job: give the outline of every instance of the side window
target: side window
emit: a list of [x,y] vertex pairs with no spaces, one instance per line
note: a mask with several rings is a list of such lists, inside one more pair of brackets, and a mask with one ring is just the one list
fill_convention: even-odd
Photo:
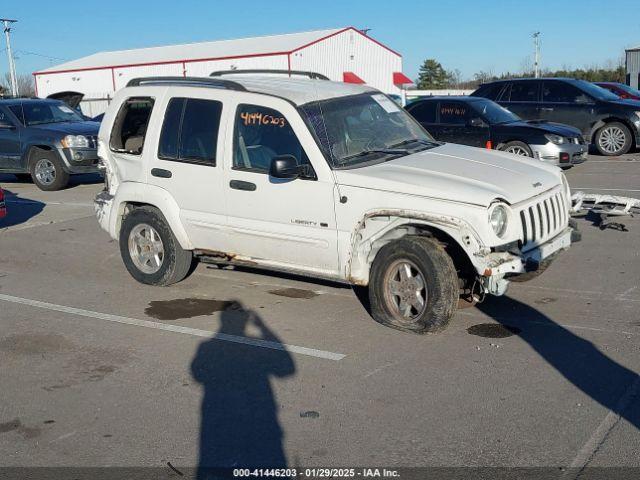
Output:
[[25,125],[23,109],[21,105],[13,105],[8,107],[11,111],[18,119],[22,125]]
[[116,117],[111,134],[110,141],[110,146],[112,150],[136,155],[140,155],[143,149],[146,132],[154,103],[154,99],[149,97],[133,97],[126,100],[121,107]]
[[587,103],[591,100],[587,95],[575,87],[566,83],[558,81],[551,81],[549,82],[544,82],[543,87],[543,102],[577,103]]
[[495,101],[497,100],[505,85],[506,84],[502,83],[497,83],[485,85],[479,88],[478,96],[479,96]]
[[537,102],[538,98],[538,88],[539,82],[533,81],[521,81],[519,82],[514,82],[511,87],[510,98],[509,100],[512,102]]
[[187,98],[172,98],[168,104],[161,132],[158,151],[158,157],[162,159],[215,166],[216,162],[216,151],[222,106],[222,102],[211,100]]
[[439,110],[440,114],[440,123],[452,125],[465,125],[468,114],[468,107],[462,103],[454,102],[441,102]]
[[436,123],[436,110],[437,102],[428,101],[424,101],[416,104],[416,105],[409,109],[409,113],[419,122],[424,123]]
[[233,168],[237,170],[244,170],[268,174],[273,157],[284,155],[291,155],[296,158],[298,165],[307,166],[306,177],[315,177],[308,158],[302,146],[286,118],[278,111],[268,108],[259,106],[242,104],[238,106],[235,122]]

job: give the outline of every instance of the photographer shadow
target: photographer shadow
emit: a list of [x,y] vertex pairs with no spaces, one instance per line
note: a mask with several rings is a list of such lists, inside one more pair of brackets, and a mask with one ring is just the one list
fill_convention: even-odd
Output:
[[[217,478],[215,469],[224,468],[286,467],[287,463],[283,445],[283,431],[278,420],[278,407],[271,385],[271,377],[283,378],[294,375],[296,370],[293,359],[287,350],[267,348],[226,341],[223,337],[258,339],[282,345],[278,337],[268,327],[256,313],[244,310],[239,302],[234,302],[233,307],[222,312],[220,329],[213,337],[200,345],[191,365],[192,376],[205,389],[201,407],[200,450],[197,476],[199,480]],[[260,332],[258,337],[247,336],[247,329],[252,324]]]

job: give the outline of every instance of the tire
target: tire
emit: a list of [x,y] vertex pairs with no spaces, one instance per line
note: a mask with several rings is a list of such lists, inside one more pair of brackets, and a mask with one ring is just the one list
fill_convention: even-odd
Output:
[[617,156],[625,154],[631,149],[632,143],[632,136],[630,131],[626,125],[618,122],[612,122],[606,124],[597,131],[595,135],[595,146],[600,154],[606,156]]
[[55,152],[38,149],[35,149],[30,156],[30,174],[33,181],[42,191],[54,191],[63,189],[68,185],[69,179],[69,174],[63,168],[63,163]]
[[[141,283],[150,285],[167,286],[181,281],[190,273],[190,269],[193,262],[193,255],[191,251],[182,249],[175,236],[161,213],[155,207],[140,207],[134,209],[124,218],[120,232],[119,239],[120,252],[125,266],[134,279]],[[143,252],[146,247],[151,248],[144,257]]]
[[520,156],[533,157],[533,154],[531,149],[526,143],[518,141],[511,141],[502,146],[500,150]]
[[[369,297],[372,316],[377,322],[395,329],[418,334],[433,333],[444,329],[455,314],[459,297],[459,287],[457,274],[453,262],[440,243],[428,237],[416,236],[407,236],[398,240],[391,242],[380,249],[372,265],[369,286]],[[410,305],[408,316],[405,308],[412,298],[422,298],[422,309],[419,300]],[[412,280],[403,281],[399,271],[407,271],[407,265],[411,274],[404,277]],[[420,282],[413,279],[421,276],[424,287],[420,292]],[[393,294],[392,281],[396,284],[395,290],[399,295]]]

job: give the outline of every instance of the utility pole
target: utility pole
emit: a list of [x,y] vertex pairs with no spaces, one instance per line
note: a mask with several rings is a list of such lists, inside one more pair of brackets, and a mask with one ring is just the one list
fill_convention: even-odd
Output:
[[539,31],[532,34],[534,41],[534,76],[535,78],[539,78],[539,62],[540,50],[540,46],[539,39],[540,33]]
[[11,28],[11,24],[17,22],[17,20],[1,18],[0,20],[3,23],[7,46],[7,51],[9,66],[10,80],[10,84],[12,96],[16,97],[19,95],[18,86],[15,68],[15,65],[12,53],[10,37]]

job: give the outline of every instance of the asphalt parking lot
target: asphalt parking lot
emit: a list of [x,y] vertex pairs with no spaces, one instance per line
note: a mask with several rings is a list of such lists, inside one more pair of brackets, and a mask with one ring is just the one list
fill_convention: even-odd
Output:
[[[559,258],[543,276],[529,283],[513,284],[507,295],[460,311],[445,333],[417,337],[376,325],[351,289],[324,282],[311,282],[294,277],[200,265],[183,283],[164,288],[142,286],[129,277],[121,261],[117,244],[100,230],[93,215],[92,199],[102,186],[98,177],[79,178],[65,191],[48,193],[0,174],[0,183],[8,196],[9,216],[0,222],[0,447],[3,466],[146,466],[188,468],[221,457],[237,459],[238,464],[277,458],[292,466],[524,466],[529,467],[640,466],[640,347],[640,220],[624,219],[628,231],[598,228],[591,220],[578,219],[584,240]],[[595,156],[566,173],[573,189],[640,197],[640,152],[613,159]]]

